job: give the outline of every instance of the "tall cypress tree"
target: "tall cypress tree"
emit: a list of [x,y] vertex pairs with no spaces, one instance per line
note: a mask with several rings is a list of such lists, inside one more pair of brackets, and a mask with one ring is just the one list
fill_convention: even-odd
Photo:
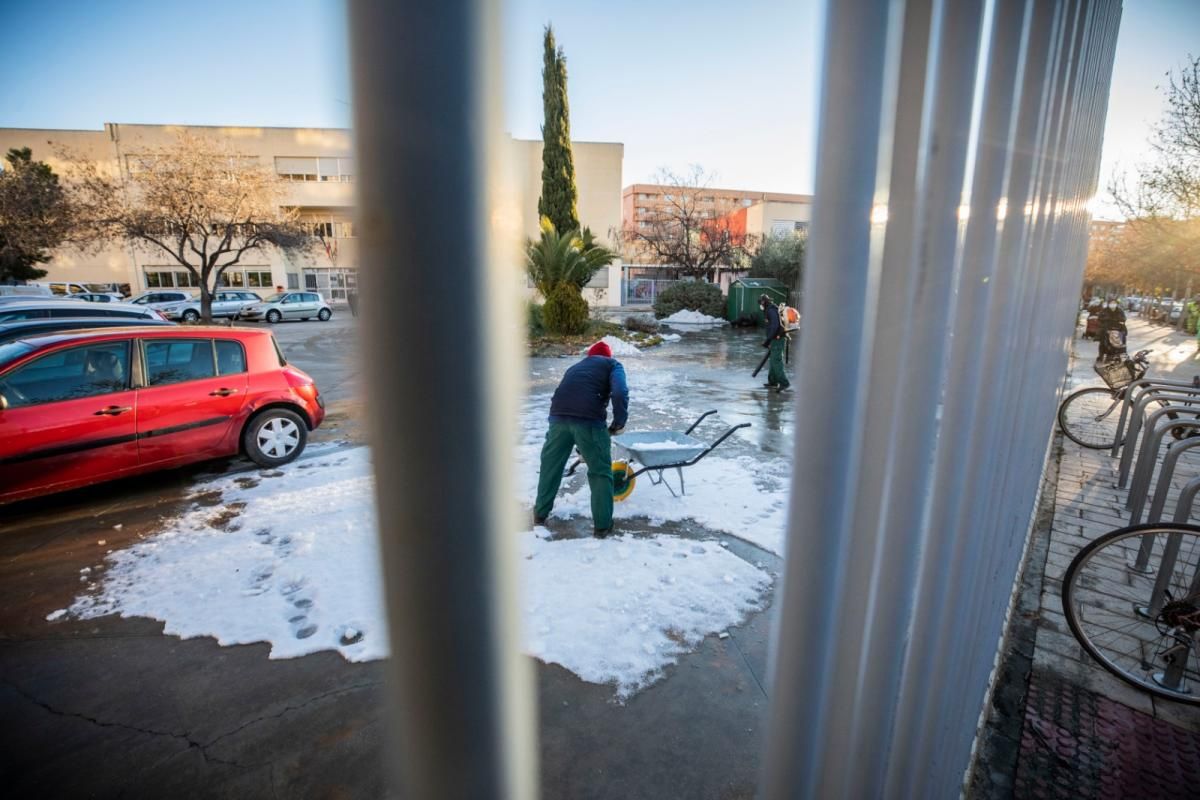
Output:
[[544,37],[543,97],[544,106],[542,190],[538,205],[539,216],[548,217],[560,233],[580,228],[577,208],[577,192],[570,134],[566,63],[562,48],[556,48],[552,27],[547,24]]

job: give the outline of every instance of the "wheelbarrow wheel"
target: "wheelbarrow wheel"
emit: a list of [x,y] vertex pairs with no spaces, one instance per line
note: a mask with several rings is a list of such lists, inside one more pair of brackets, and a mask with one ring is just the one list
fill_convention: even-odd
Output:
[[633,468],[625,461],[614,461],[611,466],[614,484],[614,502],[622,502],[631,495],[634,489],[636,481]]

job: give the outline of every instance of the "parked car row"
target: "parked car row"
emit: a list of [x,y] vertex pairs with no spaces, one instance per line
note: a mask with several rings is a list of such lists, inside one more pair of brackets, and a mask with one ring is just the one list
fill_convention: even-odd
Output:
[[[123,319],[134,324],[79,329],[37,330],[39,325],[76,323],[78,319],[49,316],[35,319],[19,318],[0,324],[0,335],[25,325],[16,337],[0,338],[0,504],[123,477],[241,453],[263,466],[276,467],[299,457],[309,433],[320,425],[325,415],[324,402],[311,376],[287,363],[272,334],[267,329],[178,327],[151,316]],[[91,318],[104,324],[118,318]]]
[[[0,321],[47,316],[124,316],[135,317],[155,315],[163,319],[197,322],[202,316],[200,299],[184,290],[151,290],[140,294],[124,302],[105,294],[61,296],[24,292],[0,291]],[[211,311],[213,317],[254,320],[276,323],[288,319],[328,321],[332,316],[332,309],[317,292],[293,291],[272,294],[264,299],[254,292],[242,290],[218,291],[212,298]],[[16,290],[27,288],[23,286],[0,286],[0,290]],[[102,308],[92,308],[92,303]]]

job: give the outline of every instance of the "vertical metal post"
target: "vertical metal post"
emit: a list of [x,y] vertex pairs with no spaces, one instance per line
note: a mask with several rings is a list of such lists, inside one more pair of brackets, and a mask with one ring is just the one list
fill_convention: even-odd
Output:
[[[811,259],[807,277],[808,331],[801,343],[800,375],[822,375],[821,384],[801,387],[789,528],[789,558],[780,601],[765,797],[947,797],[958,793],[1036,497],[1070,336],[1071,303],[1082,271],[1086,225],[1083,200],[1094,190],[1120,4],[1115,0],[1067,0],[988,4],[986,74],[976,77],[981,6],[944,0],[837,4],[829,6]],[[837,327],[830,310],[839,296],[862,297],[866,313],[861,325]],[[842,411],[867,421],[847,438],[829,430],[832,397],[849,398]],[[976,80],[984,81],[972,147],[959,140]],[[953,219],[970,169],[970,214],[962,236]],[[859,216],[868,198],[887,209],[869,229]],[[919,381],[925,390],[923,406],[911,391]],[[853,103],[842,84],[856,86]]]
[[[802,376],[797,395],[805,394],[805,409],[796,419],[796,443],[789,520],[793,553],[804,552],[806,557],[786,559],[772,669],[772,709],[764,768],[763,793],[768,797],[819,797],[826,750],[822,723],[834,712],[828,690],[837,665],[833,657],[840,631],[837,611],[829,599],[842,596],[849,541],[844,535],[855,500],[854,485],[862,437],[851,428],[851,440],[829,421],[863,411],[868,360],[862,323],[847,328],[834,298],[870,298],[874,267],[878,265],[882,224],[871,222],[877,187],[886,66],[897,58],[899,24],[891,19],[904,5],[876,0],[847,0],[827,6],[816,184],[810,251],[812,266],[806,276],[806,334],[801,338],[798,375],[818,375],[830,391],[806,392]],[[800,544],[796,531],[825,531]]]
[[[500,126],[496,108],[495,5],[484,0],[352,0],[350,10],[361,231],[363,302],[369,418],[392,657],[386,662],[392,741],[385,754],[399,796],[417,798],[532,797],[536,795],[532,677],[520,653],[515,594],[514,516],[508,482],[511,445],[505,435],[515,417],[518,377],[516,311],[488,206],[495,183]],[[410,264],[429,265],[415,285]]]

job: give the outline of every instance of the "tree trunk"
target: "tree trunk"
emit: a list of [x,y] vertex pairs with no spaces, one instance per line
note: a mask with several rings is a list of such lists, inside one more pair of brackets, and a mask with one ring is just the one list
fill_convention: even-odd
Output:
[[212,323],[212,312],[211,308],[213,295],[208,286],[206,280],[201,280],[200,293],[201,306],[200,310],[201,320],[206,323]]

